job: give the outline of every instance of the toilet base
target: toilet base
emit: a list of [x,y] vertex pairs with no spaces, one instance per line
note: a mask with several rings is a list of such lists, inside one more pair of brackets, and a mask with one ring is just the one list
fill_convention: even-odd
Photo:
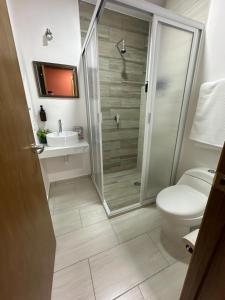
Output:
[[192,231],[200,226],[202,220],[202,216],[197,218],[186,220],[177,219],[173,216],[165,216],[165,214],[163,214],[163,219],[162,228],[163,234],[168,237],[167,238],[176,242],[180,243],[183,237]]

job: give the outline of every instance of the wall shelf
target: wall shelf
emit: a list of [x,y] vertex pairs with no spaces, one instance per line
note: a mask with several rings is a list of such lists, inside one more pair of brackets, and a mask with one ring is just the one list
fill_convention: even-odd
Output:
[[80,140],[82,141],[78,141],[74,146],[64,147],[53,147],[45,146],[45,149],[43,153],[39,154],[39,158],[42,159],[57,157],[70,155],[74,155],[78,154],[85,153],[89,152],[89,144],[84,140]]

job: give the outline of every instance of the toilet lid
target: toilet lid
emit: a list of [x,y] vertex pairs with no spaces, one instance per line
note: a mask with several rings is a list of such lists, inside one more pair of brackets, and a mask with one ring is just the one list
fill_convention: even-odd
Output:
[[184,218],[197,217],[202,215],[205,209],[207,201],[207,196],[189,186],[185,185],[178,185],[173,186],[169,187],[161,191],[158,195],[156,201],[158,207],[163,211]]

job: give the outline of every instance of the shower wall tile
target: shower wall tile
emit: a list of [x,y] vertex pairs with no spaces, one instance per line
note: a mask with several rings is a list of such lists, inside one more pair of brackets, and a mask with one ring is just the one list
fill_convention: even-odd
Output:
[[[119,84],[121,84],[121,72],[114,72],[111,70],[100,70],[100,79],[102,83],[106,83],[110,84],[111,82]],[[138,86],[143,85],[144,80],[144,76],[139,74],[131,73],[127,72],[129,71],[123,71],[122,69],[122,81],[125,83],[129,84],[133,84],[138,85]]]
[[[113,58],[100,57],[99,60],[99,64],[100,70],[117,71],[121,73],[124,69],[124,67],[123,62],[121,65],[121,59]],[[125,60],[125,69],[127,73],[134,74],[142,75],[144,78],[145,74],[145,70],[143,64],[138,63],[131,61]]]
[[139,98],[140,100],[141,91],[141,87],[140,85],[130,84],[125,82],[121,80],[121,82],[120,84],[111,82],[111,84],[102,82],[100,86],[100,93],[101,97],[114,97],[137,98],[135,99]]
[[[120,130],[121,129],[136,128],[136,129],[139,128],[139,121],[137,120],[122,120],[119,125]],[[102,128],[103,130],[112,129],[117,129],[117,125],[115,121],[113,120],[104,120],[103,125],[102,123]]]
[[85,2],[81,1],[79,1],[79,5],[80,21],[81,39],[83,45],[83,43],[85,38],[90,22],[92,15],[94,11],[95,6]]
[[130,129],[128,130],[111,130],[103,131],[102,136],[103,142],[106,141],[120,140],[125,139],[129,139],[138,138],[139,129],[134,129],[130,130]]
[[138,98],[128,98],[110,97],[101,97],[102,103],[102,110],[108,110],[106,109],[111,107],[118,108],[116,107],[121,108],[138,108],[139,110],[140,104],[140,99]]
[[128,48],[132,47],[136,48],[141,49],[147,48],[147,42],[146,35],[144,34],[139,33],[135,33],[135,32],[122,29],[114,28],[112,27],[108,29],[109,35],[109,41],[116,43],[122,39],[123,39],[126,41],[126,45]]
[[[113,11],[105,9],[98,25],[99,66],[100,72],[100,90],[102,115],[103,159],[104,172],[107,173],[137,167],[138,143],[140,116],[141,90],[145,81],[146,64],[149,22],[145,21]],[[81,30],[83,36],[87,30],[89,19],[94,5],[86,4],[81,7],[80,15],[81,19]],[[116,43],[122,39],[125,39],[127,51],[122,58],[116,47]],[[118,130],[114,118],[116,114],[120,114],[120,124]]]
[[101,25],[104,25],[133,32],[136,33],[141,33],[147,35],[148,35],[149,23],[140,19],[139,19],[115,12],[105,9],[101,19]]
[[[115,48],[115,43],[110,41],[109,42],[104,40],[99,40],[99,55],[102,56],[112,58],[117,58],[121,60],[121,56],[116,47]],[[141,49],[130,47],[128,45],[127,49],[130,51],[127,51],[126,56],[126,60],[130,61],[134,61],[140,63],[145,64],[146,58],[146,49]]]

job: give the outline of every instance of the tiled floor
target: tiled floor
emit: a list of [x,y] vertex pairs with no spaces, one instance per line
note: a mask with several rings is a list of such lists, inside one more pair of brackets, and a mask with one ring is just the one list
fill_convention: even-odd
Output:
[[161,221],[158,211],[154,205],[142,208],[108,220],[89,177],[84,177],[52,185],[50,194],[49,205],[53,221],[53,224],[57,239],[57,246],[52,296],[52,300],[109,300],[113,299],[126,300],[178,300],[187,268],[187,258],[183,248],[179,249],[160,235],[160,227]]
[[119,209],[139,202],[140,200],[140,186],[133,184],[136,182],[141,182],[141,173],[136,169],[127,170],[109,173],[104,174],[104,196],[107,203],[111,211]]

